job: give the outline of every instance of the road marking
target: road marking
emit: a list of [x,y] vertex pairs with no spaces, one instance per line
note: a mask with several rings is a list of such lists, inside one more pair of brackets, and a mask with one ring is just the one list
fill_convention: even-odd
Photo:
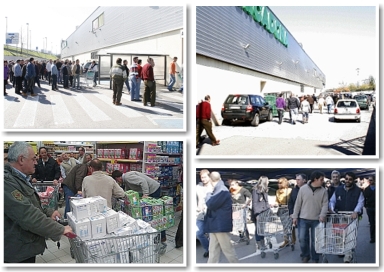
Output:
[[171,98],[179,101],[183,101],[184,99],[184,97],[183,96],[175,95],[177,93],[158,93],[158,96],[161,97],[163,96]]
[[70,113],[63,100],[61,95],[51,95],[50,98],[51,98],[51,102],[53,114],[54,122],[55,125],[66,124],[70,124],[74,122]]
[[22,108],[18,114],[18,117],[13,127],[32,127],[34,126],[34,122],[36,115],[39,96],[34,97],[30,96],[28,96]]
[[93,95],[98,98],[107,104],[108,104],[109,107],[113,107],[114,109],[118,111],[124,115],[128,117],[140,117],[144,115],[137,111],[123,105],[119,106],[114,105],[112,102],[112,98],[107,96],[108,95],[97,94]]
[[75,96],[74,97],[74,98],[80,106],[87,114],[93,121],[102,121],[111,120],[111,118],[102,111],[101,110],[100,108],[95,105],[89,100],[82,95],[84,94],[79,94]]

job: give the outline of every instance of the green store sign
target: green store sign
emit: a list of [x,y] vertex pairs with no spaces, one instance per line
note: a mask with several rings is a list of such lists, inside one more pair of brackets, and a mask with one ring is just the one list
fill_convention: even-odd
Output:
[[258,23],[266,29],[269,33],[273,34],[278,41],[279,41],[286,47],[288,46],[287,33],[287,31],[280,22],[268,8],[264,6],[242,6],[242,10],[248,14],[253,17],[254,21]]

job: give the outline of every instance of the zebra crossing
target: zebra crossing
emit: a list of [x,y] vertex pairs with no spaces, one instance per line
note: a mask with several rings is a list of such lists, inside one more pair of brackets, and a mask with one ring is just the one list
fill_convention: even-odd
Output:
[[[112,90],[104,88],[97,88],[93,89],[85,89],[80,91],[67,89],[63,89],[58,91],[49,91],[44,89],[39,90],[38,96],[32,97],[24,97],[14,94],[10,90],[5,98],[4,103],[4,130],[33,129],[95,129],[99,130],[108,129],[161,129],[174,128],[182,130],[184,123],[183,111],[184,113],[183,98],[181,94],[177,94],[172,97],[168,94],[158,93],[156,107],[144,107],[142,103],[130,101],[130,96],[124,93],[121,101],[123,105],[117,106],[112,103]],[[156,119],[161,119],[161,122],[157,123]],[[165,118],[168,122],[163,122]]]

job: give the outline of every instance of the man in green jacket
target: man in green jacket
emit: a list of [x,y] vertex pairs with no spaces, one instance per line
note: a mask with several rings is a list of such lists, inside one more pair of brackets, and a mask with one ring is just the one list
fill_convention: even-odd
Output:
[[55,241],[60,240],[61,236],[72,231],[71,226],[64,226],[56,222],[56,217],[61,217],[60,213],[51,209],[41,207],[40,198],[29,181],[29,175],[33,174],[35,170],[36,157],[33,149],[28,143],[16,141],[9,149],[8,156],[8,163],[4,167],[4,263],[34,263],[37,255],[43,253],[46,247],[45,237],[50,238]]

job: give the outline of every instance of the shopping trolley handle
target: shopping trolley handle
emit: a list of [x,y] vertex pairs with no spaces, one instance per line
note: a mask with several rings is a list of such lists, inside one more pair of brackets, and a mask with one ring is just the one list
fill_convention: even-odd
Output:
[[72,232],[68,232],[70,233],[63,234],[70,239],[73,239],[77,237],[78,236],[74,233]]

